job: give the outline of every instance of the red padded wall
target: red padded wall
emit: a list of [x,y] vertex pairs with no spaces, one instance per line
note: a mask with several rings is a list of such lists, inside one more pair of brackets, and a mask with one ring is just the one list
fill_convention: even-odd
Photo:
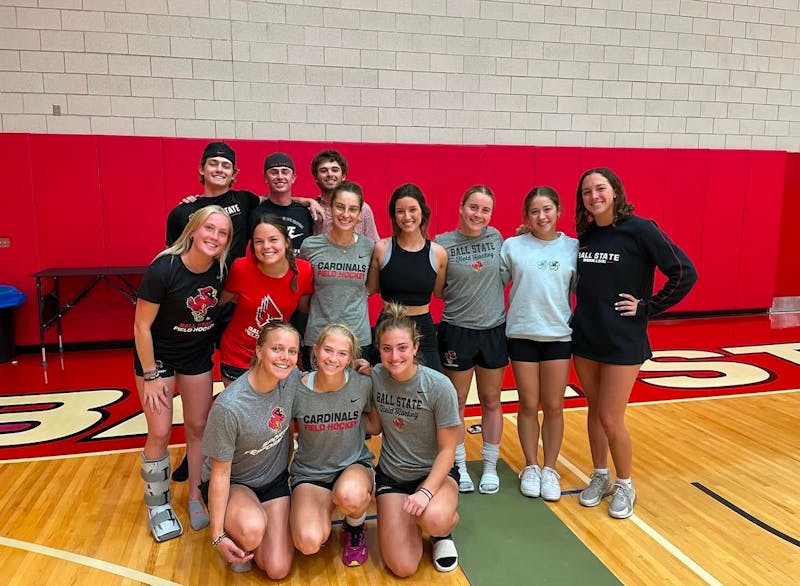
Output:
[[761,151],[750,151],[747,167],[743,216],[740,224],[741,242],[737,280],[737,307],[771,307],[775,287],[764,287],[763,284],[774,283],[776,274],[780,224],[782,198],[763,196],[767,194],[781,193],[785,174],[785,154]]
[[746,171],[748,160],[748,153],[743,151],[710,151],[708,158],[708,171],[706,185],[706,204],[703,213],[703,229],[700,258],[696,260],[700,277],[703,281],[703,292],[710,308],[723,309],[736,308],[738,295],[738,276],[739,260],[742,243],[742,226],[746,185]]
[[[42,268],[59,267],[102,266],[109,265],[106,244],[109,227],[105,223],[104,212],[101,197],[98,137],[89,136],[31,135],[30,148],[40,262]],[[69,341],[78,341],[130,337],[132,332],[132,305],[105,283],[101,283],[90,293],[91,303],[83,302],[71,309],[63,318],[64,331],[69,333]],[[72,300],[91,279],[87,278],[61,279],[61,303]],[[48,333],[47,340],[54,341],[56,332],[54,327]]]
[[[684,250],[697,266],[701,269],[701,256],[707,186],[706,181],[708,166],[708,151],[675,149],[667,151],[666,175],[664,179],[664,201],[662,219],[659,224],[675,243]],[[705,288],[710,284],[702,270],[694,291],[677,306],[676,310],[687,311],[701,310]]]
[[[555,189],[559,195],[562,203],[562,214],[558,224],[558,229],[573,237],[575,236],[575,198],[577,182],[581,174],[590,166],[581,161],[581,149],[576,147],[536,147],[534,154],[534,175],[533,186],[547,185]],[[521,217],[522,198],[519,198],[517,206],[517,214]]]
[[[800,214],[800,156],[781,152],[509,146],[374,144],[239,140],[230,140],[237,153],[238,187],[264,194],[263,157],[279,149],[293,156],[298,177],[294,192],[310,198],[318,193],[310,172],[310,160],[318,150],[334,147],[342,152],[351,166],[347,177],[361,184],[383,236],[391,233],[386,204],[392,191],[403,182],[419,184],[434,211],[430,235],[456,228],[459,201],[465,190],[475,183],[487,183],[498,196],[492,223],[507,237],[520,225],[522,200],[533,185],[549,184],[561,194],[563,211],[558,228],[574,236],[575,194],[579,175],[590,166],[608,166],[620,175],[638,214],[655,219],[697,264],[701,281],[677,310],[704,311],[768,308],[773,294],[800,295],[800,281],[792,257],[800,237],[794,221]],[[182,197],[200,192],[197,169],[207,139],[56,135],[0,134],[0,145],[16,170],[8,187],[15,200],[0,220],[0,235],[12,238],[12,248],[0,250],[0,281],[17,286],[32,297],[17,313],[18,344],[38,345],[34,282],[28,275],[46,267],[145,264],[163,247],[165,215]],[[66,342],[131,338],[132,306],[104,284],[65,318]],[[65,297],[77,291],[85,282],[64,282]]]
[[[512,236],[522,221],[522,204],[526,195],[534,186],[534,147],[524,146],[494,146],[487,149],[486,183],[495,193],[496,201],[492,224],[506,237]],[[571,212],[569,216],[562,215],[558,228],[563,231],[572,223]]]
[[428,197],[433,201],[431,206],[433,211],[431,234],[437,234],[454,230],[458,227],[458,217],[460,203],[465,191],[474,185],[487,183],[487,146],[442,145],[439,149],[439,168],[438,185],[434,197]]
[[389,145],[385,144],[335,143],[332,148],[340,151],[346,159],[348,164],[348,172],[346,178],[359,184],[362,188],[365,200],[369,203],[374,215],[379,234],[384,237],[390,235],[390,225],[387,210],[391,187],[389,181],[388,173],[389,165],[395,162],[390,162]]
[[0,134],[0,149],[3,153],[7,169],[14,172],[7,173],[6,186],[3,192],[4,209],[0,217],[0,236],[10,238],[10,248],[0,248],[0,284],[13,285],[28,296],[27,301],[15,311],[16,335],[18,341],[29,333],[33,331],[38,341],[36,297],[34,280],[29,277],[30,273],[36,272],[40,265],[36,226],[36,210],[33,195],[33,181],[30,162],[30,137],[26,134]]
[[108,264],[112,266],[145,264],[142,259],[151,259],[164,248],[165,235],[149,227],[153,225],[151,218],[165,218],[168,210],[165,200],[163,176],[165,176],[161,151],[161,138],[142,138],[137,141],[137,152],[130,152],[129,137],[102,136],[97,138],[101,203]]
[[97,137],[88,136],[32,135],[30,144],[34,191],[37,213],[37,226],[42,266],[60,267],[106,265],[105,230],[100,194],[100,181],[98,163]]
[[797,267],[797,252],[800,248],[800,153],[791,153],[786,155],[786,167],[783,185],[784,193],[782,200],[782,208],[780,234],[777,258],[777,273],[775,291],[775,297],[781,297],[800,296],[800,271]]

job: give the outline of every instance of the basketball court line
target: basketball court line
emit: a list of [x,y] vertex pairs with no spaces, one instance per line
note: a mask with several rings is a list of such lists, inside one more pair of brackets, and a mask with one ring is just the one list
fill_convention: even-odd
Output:
[[[723,395],[713,395],[701,397],[689,397],[677,399],[669,399],[629,403],[629,408],[643,405],[666,404],[696,401],[703,401],[719,399],[773,395],[799,392],[800,388],[781,390]],[[69,454],[61,454],[28,458],[10,459],[0,460],[0,464],[8,464],[43,461],[96,456],[112,455],[135,452],[141,452],[141,447],[102,451],[84,452]],[[586,405],[566,408],[563,411],[575,411],[587,409]],[[184,447],[185,443],[169,444],[169,448]],[[465,420],[479,419],[481,416],[467,416]],[[515,417],[515,413],[505,413],[504,418]]]
[[[634,514],[628,519],[660,545],[669,553],[707,584],[717,586],[721,586],[721,582],[715,578],[708,572],[637,515]],[[675,399],[629,403],[629,406],[637,406],[659,404],[666,404],[723,399],[793,393],[800,391],[800,389],[786,389],[773,391],[701,397],[689,397],[682,399]],[[577,466],[560,454],[558,460],[578,478],[588,485],[590,479]],[[505,414],[504,417],[516,424],[516,414]],[[587,410],[586,406],[565,409],[565,411]]]
[[63,550],[37,544],[0,536],[0,546],[22,550],[66,561],[109,573],[128,579],[152,586],[181,586],[180,584],[123,566]]
[[[40,554],[75,563],[155,586],[176,586],[177,583],[108,562],[37,544],[17,540],[0,536],[0,545]],[[716,586],[721,584],[718,580],[642,519],[634,514],[630,520],[671,555],[701,579],[704,583]],[[697,397],[631,403],[632,406],[732,398],[793,393],[800,391],[800,389],[780,390],[738,394]],[[138,452],[140,448],[132,448],[109,451],[59,455],[26,459],[4,460],[0,463],[17,463],[91,456]],[[589,478],[571,462],[562,456],[559,456],[559,461],[582,481],[588,483]],[[505,414],[505,418],[516,424],[516,414]],[[585,406],[564,409],[569,411],[586,410]],[[180,446],[185,444],[175,444],[170,447]]]
[[[628,520],[639,528],[688,569],[700,578],[703,582],[712,586],[722,586],[721,582],[715,578],[686,554],[642,519],[634,513]],[[583,473],[579,468],[561,454],[559,454],[558,461],[574,474],[577,478],[588,485],[590,478]],[[516,415],[512,414],[505,414],[505,418],[516,425]],[[668,401],[669,402],[676,402],[676,400]],[[586,409],[584,407],[575,409]]]
[[[641,518],[634,514],[628,519],[657,543],[665,550],[705,583],[714,586],[722,586],[721,582]],[[704,396],[629,403],[629,406],[638,406],[658,404],[668,404],[695,401],[701,401],[770,395],[793,393],[800,391],[800,389],[787,389],[781,390],[748,393]],[[577,466],[560,454],[558,460],[578,478],[587,484],[590,480]],[[504,418],[516,425],[516,414],[504,414]],[[563,409],[567,411],[587,410],[587,405]],[[476,419],[479,417],[471,417],[465,419]],[[565,495],[573,491],[564,491]]]
[[[762,396],[793,393],[800,392],[800,389],[782,389],[784,390],[765,391],[746,393],[738,393],[722,395],[712,395],[700,397],[691,397],[672,399],[665,399],[649,401],[628,402],[628,407],[635,407],[647,405],[655,405],[702,401]],[[565,407],[563,411],[572,411],[587,410],[587,405],[572,407]],[[516,415],[512,413],[503,415],[506,417]],[[480,416],[474,416],[475,419]]]
[[773,527],[730,501],[706,486],[699,482],[692,482],[691,485],[700,490],[708,496],[755,525],[777,537],[795,546],[800,547],[800,540],[797,539]]
[[[643,520],[634,513],[628,520],[638,527],[660,545],[669,553],[707,584],[715,586],[722,586],[722,583],[715,578],[686,554]],[[578,478],[588,485],[590,478],[583,473],[579,468],[566,458],[559,454],[558,460]]]

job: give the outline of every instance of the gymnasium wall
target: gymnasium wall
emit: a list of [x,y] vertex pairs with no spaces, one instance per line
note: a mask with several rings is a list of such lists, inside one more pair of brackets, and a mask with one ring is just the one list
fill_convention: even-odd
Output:
[[[575,193],[579,176],[588,167],[606,165],[620,174],[639,215],[654,218],[696,262],[701,277],[696,287],[675,310],[691,312],[769,308],[775,290],[787,154],[773,151],[450,145],[414,145],[379,143],[260,141],[231,139],[241,171],[236,185],[263,194],[262,161],[267,153],[282,149],[293,156],[298,173],[294,193],[311,197],[316,194],[309,167],[314,152],[331,146],[343,151],[350,165],[349,178],[363,184],[366,199],[375,209],[380,233],[388,235],[387,201],[392,189],[408,180],[420,184],[433,209],[432,234],[455,229],[459,199],[470,185],[485,182],[496,192],[498,200],[493,224],[508,237],[521,222],[521,202],[533,184],[552,184],[564,199],[560,229],[574,236]],[[147,264],[163,246],[166,214],[183,196],[199,192],[197,165],[207,139],[4,133],[0,135],[0,148],[9,171],[0,223],[0,236],[11,237],[11,248],[0,248],[0,282],[15,285],[30,297],[17,313],[17,344],[38,345],[34,280],[29,275],[41,269],[55,267]],[[132,335],[133,308],[122,296],[103,283],[64,317],[66,342],[129,339]],[[63,280],[64,298],[79,291],[82,281]],[[796,227],[786,223],[783,228],[796,240]],[[798,158],[790,155],[796,175]]]
[[96,134],[450,144],[532,144],[539,145],[800,150],[800,11],[797,0],[543,0],[539,1],[439,0],[0,0],[0,132]]
[[[800,6],[797,0],[545,0],[534,2],[518,0],[0,0],[0,148],[13,171],[3,192],[0,237],[11,236],[11,249],[0,248],[0,282],[17,285],[32,297],[17,313],[18,344],[38,344],[32,272],[51,266],[147,263],[162,245],[164,216],[183,195],[198,190],[195,170],[202,145],[210,138],[230,138],[240,153],[241,186],[263,193],[261,165],[265,153],[280,147],[294,155],[300,172],[297,193],[315,194],[307,165],[320,146],[339,145],[352,164],[351,178],[363,182],[384,234],[389,233],[384,208],[391,188],[404,181],[420,182],[435,206],[435,232],[454,228],[458,196],[472,183],[485,180],[500,195],[495,224],[508,236],[518,223],[520,200],[534,183],[552,183],[565,198],[564,231],[571,232],[575,180],[588,165],[610,165],[621,174],[640,213],[657,219],[699,264],[702,281],[678,311],[768,308],[774,293],[797,295],[800,289],[789,251],[797,249],[800,232],[791,225],[800,212],[796,190],[800,147]],[[64,319],[67,342],[130,338],[133,307],[103,283]],[[64,282],[67,295],[81,286]]]

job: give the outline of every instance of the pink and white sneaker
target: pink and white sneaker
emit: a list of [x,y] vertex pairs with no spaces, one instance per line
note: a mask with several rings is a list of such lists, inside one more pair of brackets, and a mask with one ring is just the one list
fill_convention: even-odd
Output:
[[359,528],[354,528],[344,523],[342,532],[344,544],[343,543],[342,561],[345,566],[350,567],[357,567],[363,565],[368,558],[368,548],[365,536],[365,528],[363,524]]

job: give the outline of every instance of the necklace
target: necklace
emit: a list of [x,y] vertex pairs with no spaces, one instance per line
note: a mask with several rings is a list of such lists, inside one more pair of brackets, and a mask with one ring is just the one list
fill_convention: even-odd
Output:
[[358,238],[354,232],[351,237],[351,241],[346,244],[339,242],[339,238],[336,238],[332,232],[327,234],[327,238],[329,242],[339,249],[342,254],[347,254],[352,246],[356,243]]

